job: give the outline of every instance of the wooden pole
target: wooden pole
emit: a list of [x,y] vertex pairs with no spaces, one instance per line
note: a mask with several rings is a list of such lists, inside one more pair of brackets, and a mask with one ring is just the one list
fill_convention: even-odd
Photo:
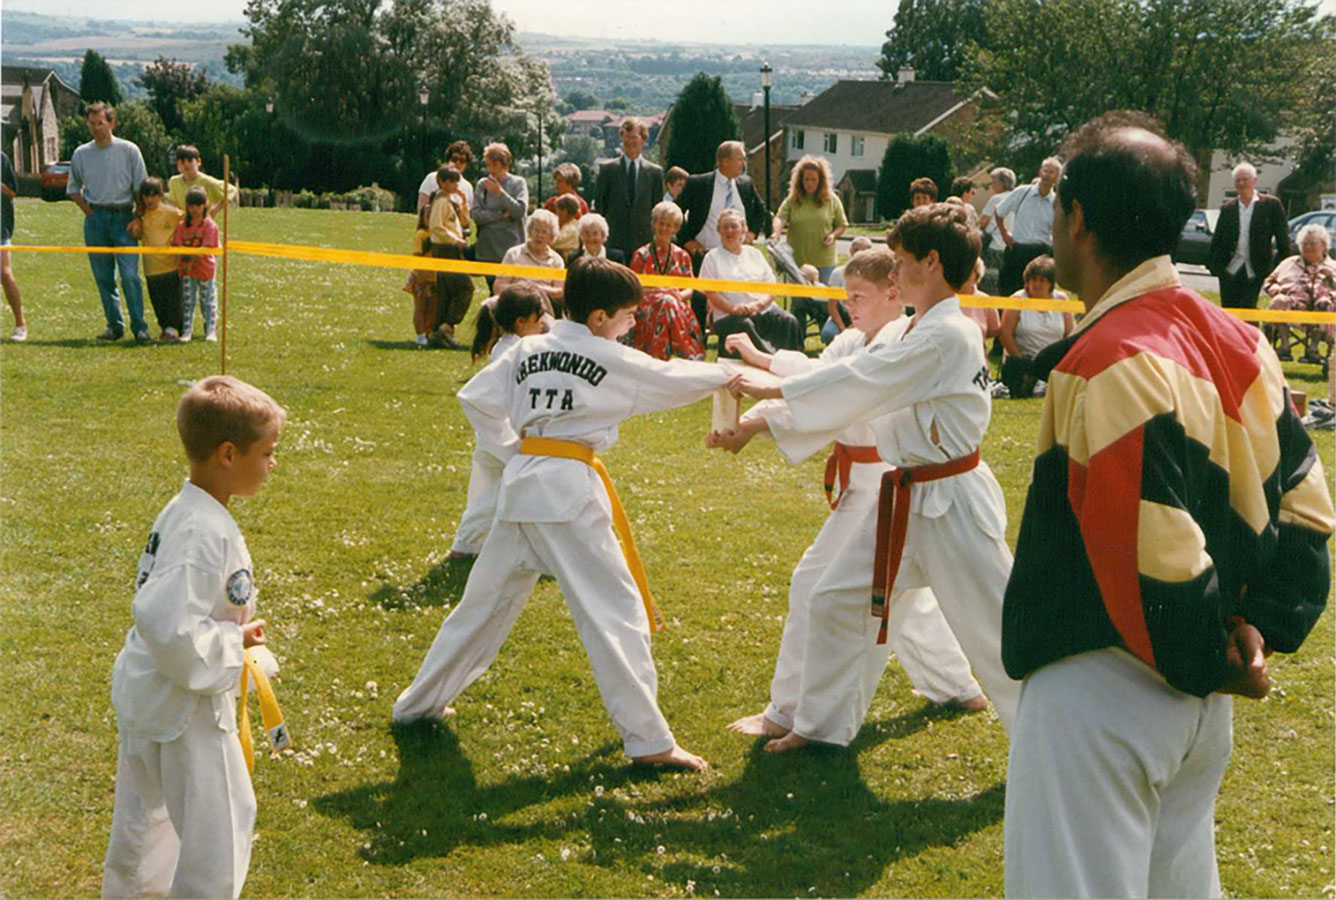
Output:
[[220,335],[220,374],[226,374],[227,352],[227,314],[228,264],[230,189],[231,185],[230,158],[229,154],[224,154],[223,167],[224,196],[223,219],[222,285],[220,302],[221,308]]

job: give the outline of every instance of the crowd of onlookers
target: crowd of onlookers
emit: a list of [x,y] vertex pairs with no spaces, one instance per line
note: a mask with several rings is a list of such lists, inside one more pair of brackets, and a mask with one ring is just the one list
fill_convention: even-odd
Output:
[[[810,284],[842,285],[836,245],[849,224],[826,159],[808,154],[794,165],[783,202],[772,214],[748,175],[742,142],[722,142],[712,171],[692,174],[674,166],[666,171],[642,155],[649,135],[644,123],[627,117],[619,128],[622,153],[599,167],[593,185],[582,194],[581,169],[567,162],[554,170],[555,193],[532,213],[526,179],[511,172],[513,156],[504,143],[487,144],[481,157],[485,173],[473,184],[464,176],[476,160],[469,144],[461,139],[447,147],[445,164],[422,179],[412,252],[421,256],[560,270],[586,254],[624,263],[641,275],[690,276],[724,281],[773,282],[784,258]],[[217,247],[216,215],[237,191],[202,171],[199,150],[185,144],[176,151],[177,174],[166,184],[148,176],[138,146],[114,136],[115,109],[104,102],[86,108],[92,138],[72,154],[68,194],[85,214],[84,235],[88,246]],[[1233,172],[1237,197],[1224,202],[1212,239],[1208,269],[1219,279],[1222,306],[1252,308],[1263,291],[1276,309],[1336,310],[1336,263],[1329,258],[1330,235],[1321,225],[1302,229],[1293,256],[1281,202],[1257,190],[1257,169],[1243,162]],[[715,333],[723,356],[727,335],[741,331],[766,350],[803,349],[810,322],[827,343],[850,322],[841,302],[798,297],[782,307],[769,292],[648,287],[628,342],[657,357],[703,358],[708,333]],[[1043,161],[1034,180],[1020,186],[1013,170],[1001,166],[990,171],[990,196],[978,211],[970,178],[955,178],[945,202],[962,205],[984,240],[980,264],[969,290],[1018,297],[1061,297],[1052,263],[1054,205],[1063,163],[1053,156]],[[212,255],[152,255],[144,256],[145,281],[163,342],[192,339],[196,307],[202,311],[204,339],[214,339],[217,307]],[[1003,352],[1000,395],[1029,396],[1035,388],[1025,375],[1027,363],[1042,344],[1072,331],[1071,317],[1056,313],[968,309],[985,337]],[[414,338],[419,345],[460,346],[455,333],[472,305],[473,283],[467,273],[418,270],[404,288],[414,297]],[[135,340],[150,341],[136,254],[88,255],[107,323],[99,340],[118,340],[126,334],[121,294]],[[1275,325],[1266,330],[1285,357],[1299,343],[1307,361],[1323,362],[1334,337],[1332,327]],[[563,315],[562,279],[522,278],[539,290],[545,320]],[[19,289],[3,251],[3,289],[15,318],[13,341],[28,337]],[[6,156],[0,185],[4,245],[13,233],[16,182]],[[911,207],[939,201],[939,187],[931,178],[918,178],[909,187]],[[516,278],[487,275],[491,299],[478,314],[490,316],[496,293]],[[756,246],[769,244],[769,258]]]

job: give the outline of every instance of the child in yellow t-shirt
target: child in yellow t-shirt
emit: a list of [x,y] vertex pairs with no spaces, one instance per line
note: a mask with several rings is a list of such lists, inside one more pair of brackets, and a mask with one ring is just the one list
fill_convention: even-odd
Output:
[[[181,284],[178,272],[178,256],[165,254],[146,254],[143,258],[143,267],[151,304],[161,330],[160,340],[164,342],[178,342],[182,327]],[[148,177],[141,183],[136,194],[136,211],[141,241],[145,247],[169,247],[173,233],[183,214],[181,210],[164,201],[164,185],[158,177]]]

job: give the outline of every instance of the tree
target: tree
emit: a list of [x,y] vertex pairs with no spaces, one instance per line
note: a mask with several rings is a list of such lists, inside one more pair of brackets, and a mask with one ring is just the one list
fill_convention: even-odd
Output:
[[590,92],[579,90],[575,90],[568,93],[565,98],[565,101],[573,110],[578,111],[597,108],[600,102],[598,97]]
[[[974,45],[965,66],[967,77],[990,87],[1002,100],[990,113],[1001,126],[999,147],[1022,148],[1002,153],[1029,170],[1074,128],[1107,110],[1125,108],[1145,111],[1160,119],[1171,137],[1181,141],[1200,162],[1208,164],[1213,148],[1239,153],[1258,150],[1283,131],[1320,128],[1317,120],[1331,112],[1311,102],[1315,84],[1326,84],[1336,66],[1336,29],[1330,16],[1319,16],[1316,4],[1299,0],[989,0],[983,11],[988,46]],[[1074,36],[1072,40],[1036,40],[1036,35]]]
[[909,186],[914,179],[929,176],[937,186],[940,198],[945,198],[955,173],[949,145],[937,135],[927,134],[917,137],[908,133],[897,134],[889,143],[880,168],[877,187],[877,209],[880,217],[890,220],[897,218],[908,207],[910,199]]
[[972,46],[984,39],[983,0],[900,0],[877,66],[882,70],[884,78],[894,79],[902,68],[913,68],[918,79],[937,81],[956,81],[960,79],[962,66]]
[[92,49],[88,49],[83,60],[80,82],[80,96],[84,103],[106,102],[116,106],[122,102],[123,93],[112,69],[103,57]]
[[160,57],[145,68],[135,82],[148,92],[151,104],[169,132],[178,132],[181,126],[181,105],[198,97],[208,89],[209,79],[203,71],[187,63]]
[[672,107],[669,123],[661,130],[660,141],[665,146],[664,157],[665,167],[677,165],[689,172],[705,172],[714,168],[718,145],[727,140],[737,140],[740,136],[740,128],[730,100],[718,76],[712,78],[701,71],[680,92]]

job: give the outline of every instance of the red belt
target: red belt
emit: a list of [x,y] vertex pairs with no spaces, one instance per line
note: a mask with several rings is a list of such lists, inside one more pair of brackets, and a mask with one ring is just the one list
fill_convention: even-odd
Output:
[[966,456],[940,464],[895,468],[882,475],[876,529],[876,542],[871,609],[873,616],[882,619],[876,643],[885,644],[887,637],[889,606],[888,599],[893,591],[904,548],[910,503],[910,491],[913,483],[934,481],[964,473],[973,469],[979,464],[980,455],[977,449]]
[[[849,488],[851,468],[853,463],[868,464],[878,463],[882,461],[875,446],[863,446],[847,445],[836,442],[826,464],[824,480],[824,488],[828,502],[832,510],[837,508],[842,495]],[[838,477],[839,492],[835,491]]]

